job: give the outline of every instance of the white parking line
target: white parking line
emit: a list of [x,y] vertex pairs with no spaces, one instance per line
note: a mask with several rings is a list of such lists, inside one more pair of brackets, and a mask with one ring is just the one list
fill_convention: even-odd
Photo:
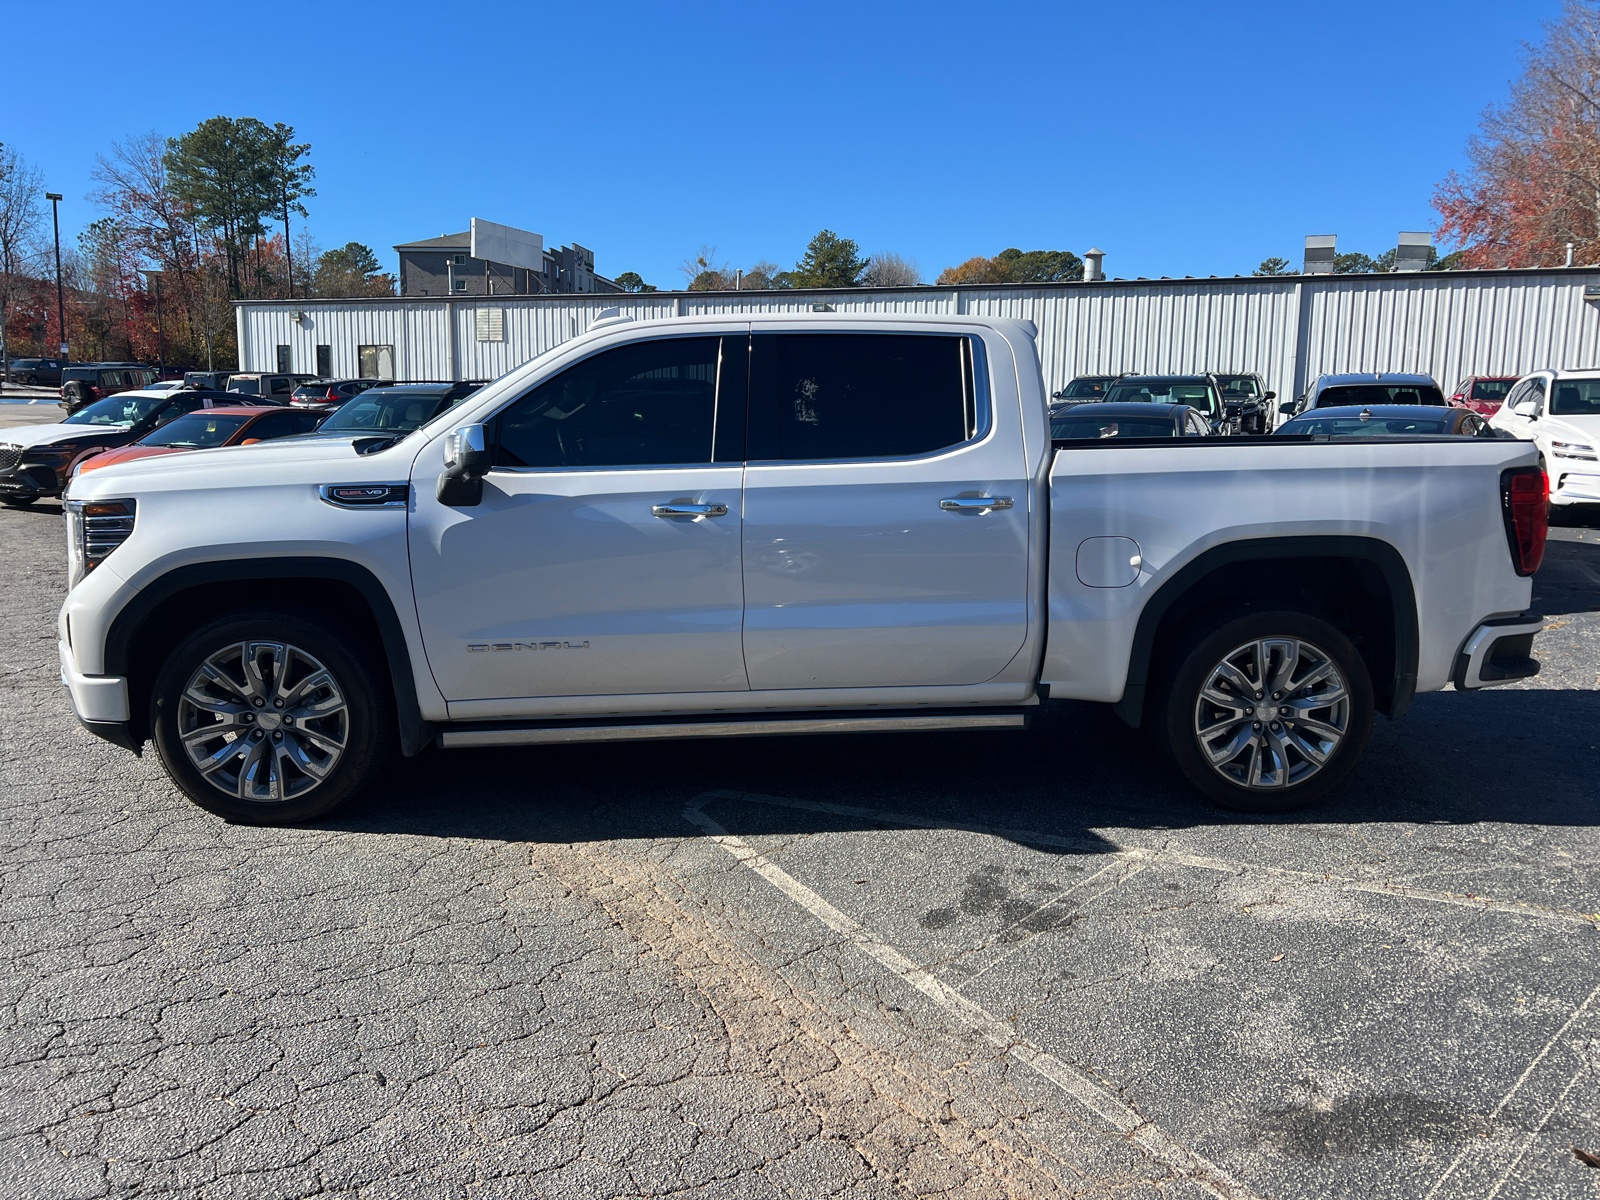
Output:
[[[1559,1030],[1549,1040],[1489,1115],[1491,1123],[1501,1113],[1551,1051],[1600,996],[1600,986],[1597,986],[1573,1012]],[[1586,1063],[1568,1084],[1539,1125],[1526,1136],[1518,1153],[1502,1174],[1485,1200],[1491,1200],[1497,1196],[1550,1118],[1588,1068]],[[1482,1144],[1469,1144],[1462,1150],[1427,1194],[1424,1200],[1432,1200],[1471,1153],[1482,1152]]]
[[726,799],[868,819],[882,824],[977,833],[1028,844],[1113,856],[1125,861],[1143,861],[1145,865],[1167,863],[1226,873],[1260,873],[1311,884],[1322,884],[1343,890],[1395,897],[1593,927],[1600,925],[1600,914],[1524,902],[1381,881],[1356,879],[1322,872],[1302,871],[1152,848],[1126,847],[1085,838],[1067,838],[1032,831],[932,819],[919,816],[853,806],[797,800],[758,794],[719,790],[705,793],[694,802],[697,806],[713,799]]
[[1020,1036],[1015,1028],[960,994],[885,942],[704,813],[703,805],[715,799],[735,797],[738,793],[710,792],[697,797],[683,813],[686,819],[700,828],[738,862],[751,869],[833,931],[850,940],[867,955],[911,985],[1018,1062],[1024,1064],[1127,1137],[1154,1159],[1223,1200],[1262,1200],[1257,1195],[1198,1154],[1181,1145],[1098,1082]]

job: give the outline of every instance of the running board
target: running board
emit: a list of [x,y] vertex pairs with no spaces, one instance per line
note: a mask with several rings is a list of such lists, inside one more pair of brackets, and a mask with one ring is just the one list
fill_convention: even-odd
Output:
[[437,743],[443,749],[497,746],[628,741],[732,736],[949,731],[1021,730],[1028,726],[1033,709],[999,708],[983,710],[974,709],[836,713],[824,716],[813,713],[708,719],[697,717],[571,722],[543,721],[458,724],[443,727],[437,735]]

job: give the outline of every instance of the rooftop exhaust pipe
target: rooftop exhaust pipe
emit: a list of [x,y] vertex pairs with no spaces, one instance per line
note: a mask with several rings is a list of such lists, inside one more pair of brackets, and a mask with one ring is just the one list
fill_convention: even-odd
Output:
[[1086,252],[1084,256],[1085,263],[1084,280],[1088,282],[1104,281],[1103,262],[1104,252],[1096,247]]

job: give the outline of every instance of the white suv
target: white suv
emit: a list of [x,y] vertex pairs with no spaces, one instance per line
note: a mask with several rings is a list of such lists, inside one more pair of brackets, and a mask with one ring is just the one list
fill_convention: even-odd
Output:
[[1600,392],[1600,369],[1573,371],[1542,370],[1523,377],[1513,386],[1501,408],[1490,418],[1490,425],[1522,439],[1533,440],[1539,448],[1541,463],[1549,477],[1550,503],[1560,505],[1600,502]]

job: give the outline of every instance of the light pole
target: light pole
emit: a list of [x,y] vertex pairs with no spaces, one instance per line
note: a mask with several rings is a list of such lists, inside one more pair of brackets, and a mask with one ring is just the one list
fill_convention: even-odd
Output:
[[46,193],[46,199],[52,202],[54,231],[57,293],[58,303],[58,326],[61,340],[60,351],[63,360],[69,360],[69,345],[64,320],[64,310],[59,237],[59,204],[64,198],[62,194]]

